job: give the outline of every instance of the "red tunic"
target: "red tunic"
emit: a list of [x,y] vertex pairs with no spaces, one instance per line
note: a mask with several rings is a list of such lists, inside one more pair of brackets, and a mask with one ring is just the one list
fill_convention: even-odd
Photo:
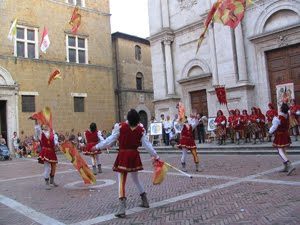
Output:
[[191,125],[184,124],[183,128],[181,132],[181,135],[179,143],[178,148],[185,148],[189,150],[197,148],[196,147],[196,146],[193,135],[193,130]]
[[41,147],[41,151],[38,158],[39,162],[43,164],[45,161],[51,163],[57,163],[57,157],[55,151],[54,134],[51,130],[49,140],[46,136],[42,131],[40,143]]
[[242,120],[242,115],[235,115],[234,118],[233,123],[233,127],[236,131],[240,131],[244,129],[244,124]]
[[298,105],[293,105],[291,106],[290,107],[290,128],[292,128],[298,126],[300,123],[300,115],[299,117],[296,113],[299,109],[300,111],[300,106]]
[[101,154],[101,150],[91,151],[91,148],[96,145],[99,141],[98,134],[98,130],[97,130],[93,132],[92,132],[88,130],[85,133],[86,140],[87,142],[86,146],[83,151],[83,154],[86,155],[92,155]]
[[287,147],[290,146],[291,142],[291,141],[289,133],[289,119],[284,117],[285,116],[279,115],[280,124],[275,132],[275,137],[273,142],[273,146],[279,148]]
[[278,115],[276,110],[275,109],[271,109],[267,111],[266,114],[267,119],[268,123],[271,123],[274,117]]
[[120,135],[118,140],[119,142],[119,151],[113,167],[113,170],[119,172],[135,172],[141,170],[143,170],[143,168],[139,153],[138,148],[141,144],[141,139],[145,131],[143,127],[139,125],[134,129],[133,129],[126,123],[121,123],[120,126]]

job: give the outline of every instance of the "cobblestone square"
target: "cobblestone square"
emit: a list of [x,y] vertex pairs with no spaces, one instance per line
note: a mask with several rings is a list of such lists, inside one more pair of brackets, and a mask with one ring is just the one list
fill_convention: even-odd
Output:
[[[43,166],[38,164],[36,159],[18,159],[0,162],[0,225],[17,224],[21,225],[38,224],[165,224],[300,224],[300,175],[299,171],[300,155],[289,156],[298,170],[290,177],[278,172],[281,167],[280,159],[275,155],[200,155],[201,163],[203,171],[196,174],[191,155],[189,155],[187,166],[188,172],[193,175],[193,179],[185,177],[171,169],[163,183],[157,186],[152,186],[152,165],[149,155],[143,154],[144,171],[140,172],[140,178],[146,189],[150,203],[150,209],[138,208],[140,198],[129,177],[127,184],[127,217],[123,219],[116,219],[113,215],[118,205],[117,193],[118,193],[117,177],[111,168],[117,154],[101,154],[103,173],[97,175],[97,186],[84,186],[77,172],[64,156],[60,155],[56,179],[60,186],[46,191],[42,177]],[[160,154],[160,158],[176,166],[180,166],[180,154]]]

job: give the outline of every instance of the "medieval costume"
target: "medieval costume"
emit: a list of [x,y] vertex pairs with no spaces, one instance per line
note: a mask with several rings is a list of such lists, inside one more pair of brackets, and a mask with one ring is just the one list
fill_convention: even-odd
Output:
[[260,108],[257,108],[257,113],[259,120],[258,124],[260,129],[260,133],[259,135],[261,143],[263,142],[266,135],[266,128],[265,130],[266,119],[263,113],[262,113]]
[[50,185],[54,187],[55,187],[59,186],[54,182],[54,178],[56,170],[56,165],[58,161],[56,156],[55,149],[58,144],[58,138],[54,131],[51,129],[46,125],[42,125],[42,128],[36,121],[35,130],[35,137],[40,143],[41,148],[41,152],[39,153],[38,160],[39,163],[44,164],[44,173],[43,173],[47,190],[51,189]]
[[183,126],[183,128],[181,132],[180,139],[178,147],[179,148],[182,150],[181,165],[182,163],[182,170],[186,172],[186,159],[188,150],[191,151],[191,152],[193,156],[196,169],[197,173],[199,170],[199,160],[197,154],[197,150],[193,134],[193,131],[198,124],[199,122],[199,120],[195,118],[193,118],[190,120],[190,124],[187,119]]
[[249,124],[250,128],[251,134],[253,140],[253,144],[256,144],[256,139],[260,137],[260,128],[259,124],[260,120],[259,116],[257,112],[257,109],[254,107],[251,108],[251,113],[249,117],[250,121],[250,126]]
[[247,112],[248,111],[244,109],[242,112],[241,119],[242,120],[240,120],[243,125],[243,130],[245,141],[246,144],[248,141],[248,139],[250,143],[251,136],[250,123],[251,123],[250,121],[250,117]]
[[116,124],[114,129],[112,133],[106,140],[102,141],[95,146],[94,146],[92,150],[104,149],[110,146],[118,140],[119,142],[119,151],[117,157],[113,166],[113,170],[118,173],[119,187],[119,205],[118,212],[114,215],[117,217],[125,217],[126,201],[125,189],[126,185],[127,174],[130,173],[133,181],[137,188],[140,194],[142,201],[141,207],[149,208],[148,200],[143,186],[140,182],[138,176],[138,171],[143,169],[143,167],[138,149],[138,147],[142,145],[149,152],[151,156],[157,159],[159,158],[151,143],[147,140],[146,133],[142,125],[139,123],[140,119],[138,113],[133,109],[128,112],[127,117],[128,121],[118,124]]
[[239,144],[240,142],[241,137],[243,140],[244,136],[244,124],[242,119],[242,115],[241,115],[239,110],[237,109],[236,108],[233,122],[233,127],[235,132],[236,144]]
[[297,138],[298,134],[299,136],[300,130],[300,105],[296,105],[295,101],[293,98],[291,101],[289,117],[289,122],[290,126],[289,126],[292,131],[293,136],[295,136],[295,141],[299,140]]
[[223,114],[222,110],[218,110],[217,115],[217,116],[214,122],[216,127],[216,135],[218,140],[218,144],[221,145],[222,143],[225,144],[226,140],[226,124],[227,120],[225,116]]
[[95,174],[96,176],[97,172],[96,164],[98,168],[98,173],[102,173],[101,162],[100,164],[99,154],[101,154],[101,150],[93,151],[91,151],[92,147],[99,143],[99,141],[103,141],[104,139],[102,136],[101,131],[97,130],[97,127],[95,123],[91,123],[90,125],[90,129],[85,131],[84,135],[86,142],[86,146],[83,151],[83,154],[91,156],[91,159],[94,176]]
[[290,136],[289,133],[289,117],[288,112],[289,108],[287,104],[283,103],[281,107],[281,112],[278,117],[274,117],[274,118],[272,122],[272,126],[269,131],[270,134],[273,134],[275,131],[275,137],[273,142],[273,146],[278,149],[279,156],[281,157],[283,161],[284,167],[280,172],[287,172],[287,175],[291,175],[291,174],[295,169],[287,157],[286,152],[286,148],[290,146],[291,142]]
[[235,130],[233,125],[235,118],[235,110],[229,110],[229,114],[227,122],[228,122],[227,133],[229,134],[231,141],[231,143],[234,143],[235,137]]
[[[268,104],[269,110],[267,110],[266,114],[267,122],[267,126],[268,130],[271,128],[273,119],[275,116],[278,116],[278,114],[274,107],[272,103],[270,103]],[[268,136],[268,140],[270,143],[272,135],[269,134]]]

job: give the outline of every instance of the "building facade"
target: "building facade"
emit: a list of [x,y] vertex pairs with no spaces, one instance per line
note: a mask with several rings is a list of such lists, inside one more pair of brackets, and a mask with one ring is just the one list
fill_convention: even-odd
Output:
[[214,87],[218,85],[226,85],[228,104],[229,109],[249,109],[253,106],[259,106],[265,113],[269,102],[276,103],[276,84],[293,81],[296,101],[300,102],[300,0],[255,0],[253,4],[247,8],[243,22],[234,30],[217,23],[210,25],[208,33],[196,55],[197,40],[204,28],[203,24],[214,1],[210,0],[203,1],[197,0],[152,0],[148,2],[150,26],[150,36],[154,92],[155,112],[157,117],[162,113],[167,112],[171,114],[177,113],[176,104],[179,100],[183,101],[188,113],[194,110],[214,117],[218,109],[226,110],[225,106],[220,106],[217,100]]
[[[27,118],[34,112],[42,110],[46,105],[52,109],[53,119],[53,126],[56,132],[64,132],[73,130],[77,132],[86,130],[91,122],[97,122],[99,129],[110,129],[115,120],[115,99],[113,89],[113,70],[109,4],[108,0],[99,1],[95,0],[31,0],[23,1],[3,0],[0,4],[1,17],[0,35],[1,39],[0,56],[0,103],[1,133],[8,139],[9,146],[13,131],[27,135],[33,135],[33,122]],[[76,4],[81,15],[81,24],[77,33],[73,36],[69,22]],[[39,48],[44,27],[48,28],[50,41],[51,43],[46,54],[42,53]],[[7,37],[11,24],[17,17],[17,35],[14,41],[9,41]],[[48,77],[55,68],[61,71],[62,79],[53,81],[48,87]]]
[[116,109],[119,121],[123,121],[126,117],[128,111],[132,108],[136,109],[139,113],[142,121],[146,129],[148,126],[148,122],[154,114],[153,93],[153,86],[151,64],[150,44],[148,40],[134,36],[118,32],[112,34],[113,56],[113,60],[115,64],[115,82],[116,104]]

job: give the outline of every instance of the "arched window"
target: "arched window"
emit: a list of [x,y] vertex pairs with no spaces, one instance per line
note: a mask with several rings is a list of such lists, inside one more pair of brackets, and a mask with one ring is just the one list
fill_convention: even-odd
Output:
[[136,86],[137,90],[142,90],[143,88],[143,74],[139,72],[138,72],[136,76]]
[[147,114],[144,110],[140,110],[142,111],[139,111],[140,121],[143,125],[145,130],[147,131],[148,125],[148,118]]
[[135,47],[135,59],[139,61],[141,61],[141,47],[137,45]]

